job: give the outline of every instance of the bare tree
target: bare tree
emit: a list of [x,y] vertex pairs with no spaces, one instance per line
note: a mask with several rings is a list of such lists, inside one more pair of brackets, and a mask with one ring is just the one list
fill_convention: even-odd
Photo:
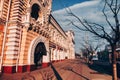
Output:
[[[102,12],[105,18],[106,24],[109,26],[106,26],[102,25],[99,23],[92,22],[88,21],[85,19],[81,19],[71,11],[70,7],[68,13],[68,14],[76,18],[83,26],[83,29],[82,27],[77,25],[72,21],[69,20],[71,24],[78,28],[79,30],[91,32],[92,33],[96,36],[100,38],[102,38],[106,40],[108,40],[106,41],[110,44],[112,51],[112,68],[113,66],[112,70],[113,68],[112,72],[113,70],[113,75],[112,79],[115,80],[117,80],[117,73],[116,69],[117,71],[116,64],[116,45],[117,43],[120,39],[120,25],[119,21],[120,17],[119,19],[120,15],[120,1],[118,0],[104,0],[104,4],[105,3],[103,7]],[[110,21],[109,14],[111,14],[113,19],[114,19],[114,24]],[[106,30],[106,27],[110,27],[108,28],[112,31],[109,31],[113,33],[112,34],[107,31],[109,30]],[[110,13],[105,12],[108,11],[109,9]]]
[[88,58],[88,61],[86,62],[91,62],[93,55],[98,49],[99,48],[103,45],[100,43],[95,44],[92,42],[88,40],[89,41],[85,41],[85,39],[83,43],[79,43],[82,45],[82,48],[80,49],[82,52],[85,58]]

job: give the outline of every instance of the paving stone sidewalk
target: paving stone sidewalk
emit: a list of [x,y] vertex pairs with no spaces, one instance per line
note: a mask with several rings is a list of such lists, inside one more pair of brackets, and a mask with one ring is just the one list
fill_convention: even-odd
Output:
[[79,60],[75,59],[76,60],[67,60],[59,62],[54,63],[50,66],[46,68],[40,69],[30,72],[23,73],[7,74],[1,74],[0,76],[0,80],[112,80],[112,77],[110,75],[104,74],[97,72],[96,71],[89,68],[83,60]]

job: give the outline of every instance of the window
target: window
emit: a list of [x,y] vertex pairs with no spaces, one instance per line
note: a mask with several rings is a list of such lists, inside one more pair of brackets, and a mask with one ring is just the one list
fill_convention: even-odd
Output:
[[33,4],[31,13],[31,17],[34,18],[36,19],[34,20],[37,20],[39,16],[39,14],[40,8],[38,4]]

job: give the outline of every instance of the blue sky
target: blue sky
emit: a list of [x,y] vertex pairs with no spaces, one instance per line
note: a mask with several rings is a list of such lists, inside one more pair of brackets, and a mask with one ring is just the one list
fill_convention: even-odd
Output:
[[86,1],[89,1],[87,0],[53,0],[52,5],[52,9],[53,11],[57,10],[62,9],[65,7],[68,7],[73,5],[79,3]]
[[[88,21],[97,23],[101,25],[102,25],[106,26],[104,27],[107,33],[110,34],[110,28],[106,22],[105,18],[102,12],[103,7],[104,5],[103,0],[53,0],[53,4],[52,8],[53,6],[52,14],[57,21],[65,31],[68,30],[73,30],[75,34],[75,44],[76,42],[75,46],[76,52],[79,52],[81,47],[81,44],[79,43],[85,43],[82,41],[86,40],[86,36],[87,38],[87,40],[92,42],[94,44],[103,44],[107,42],[104,40],[98,40],[96,41],[93,36],[94,36],[94,35],[88,32],[84,32],[79,30],[72,25],[68,25],[69,23],[70,22],[66,20],[70,20],[74,21],[75,24],[79,25],[79,27],[83,27],[74,17],[70,16],[69,17],[65,7],[69,7],[73,13],[81,19],[86,19]],[[109,18],[108,18],[110,22],[114,25],[115,23],[113,17],[113,16],[108,8],[106,10],[107,15],[108,13]],[[120,16],[119,14],[119,18],[120,20]],[[103,46],[102,48],[104,48]]]
[[[70,16],[66,16],[68,15],[66,11],[65,7],[69,7],[75,14],[81,18],[86,18],[90,20],[93,19],[93,21],[99,21],[97,22],[102,21],[103,23],[103,20],[101,18],[100,8],[97,7],[100,7],[101,4],[100,3],[101,0],[53,0],[53,3],[52,8],[53,6],[52,14],[57,21],[65,31],[69,30],[73,30],[75,34],[75,49],[78,54],[80,51],[81,46],[82,48],[81,43],[84,43],[84,39],[85,41],[87,36],[87,40],[91,41],[90,40],[94,41],[91,39],[93,38],[88,36],[90,35],[87,35],[91,33],[87,33],[79,30],[73,26],[72,25],[68,25],[69,23],[69,22],[65,20],[69,19],[76,20],[76,19]],[[74,21],[75,23],[81,26],[83,25],[79,24],[79,22]]]

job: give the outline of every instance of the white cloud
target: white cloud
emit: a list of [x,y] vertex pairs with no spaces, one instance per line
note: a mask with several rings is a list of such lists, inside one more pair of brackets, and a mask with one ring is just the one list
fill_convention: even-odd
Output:
[[[73,13],[77,15],[78,16],[80,17],[78,18],[84,19],[88,19],[86,20],[91,21],[102,24],[102,25],[106,25],[105,22],[105,18],[102,13],[103,5],[104,5],[102,1],[103,0],[90,0],[92,1],[88,1],[81,3],[79,3],[69,7]],[[68,16],[68,14],[66,10],[69,10],[67,9],[63,9],[56,11],[52,12],[52,14],[64,30],[68,30],[70,29],[74,30],[76,37],[75,35],[76,49],[78,52],[79,46],[80,46],[79,41],[82,41],[85,36],[83,32],[84,31],[80,31],[76,28],[71,25],[68,25],[69,21],[66,20],[71,20],[76,21],[76,19],[70,16]],[[113,22],[114,22],[111,16],[110,14],[110,21]],[[81,28],[83,26],[78,22],[76,22],[77,25],[78,23]]]
[[80,7],[83,8],[90,6],[92,6],[97,4],[101,1],[99,0],[95,0],[93,1],[89,1],[83,2],[79,4],[74,4],[76,5],[71,6],[71,9],[75,9],[79,7],[80,9]]

